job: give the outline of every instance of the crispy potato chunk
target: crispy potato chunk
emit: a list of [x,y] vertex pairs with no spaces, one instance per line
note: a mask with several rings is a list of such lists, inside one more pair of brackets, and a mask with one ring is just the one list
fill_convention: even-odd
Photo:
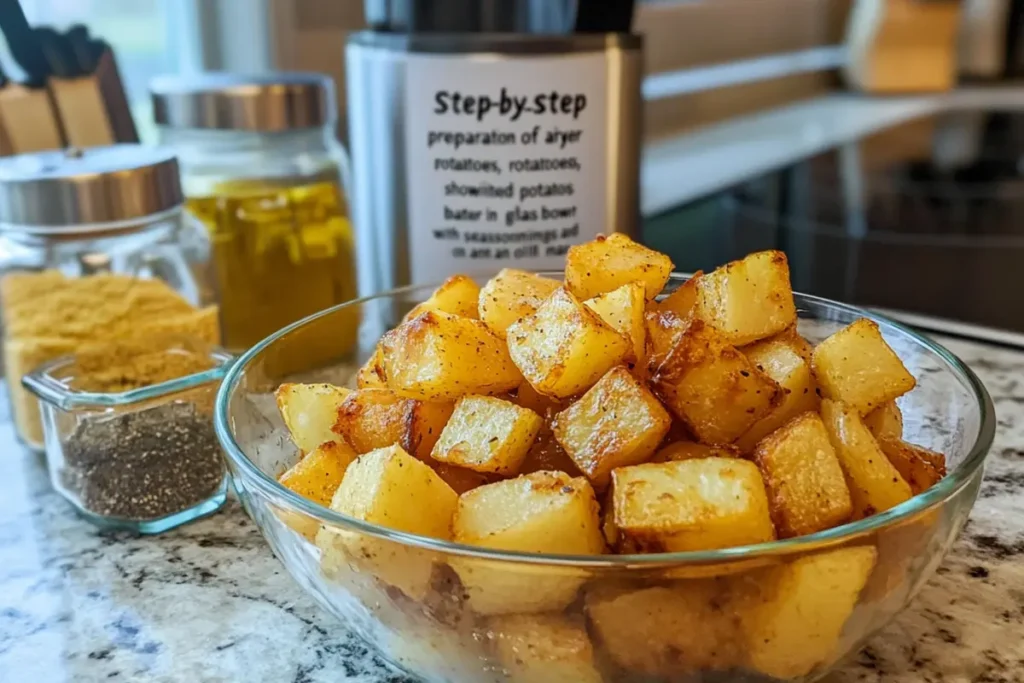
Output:
[[844,625],[853,610],[859,595],[874,567],[877,555],[875,547],[851,547],[803,557],[789,564],[759,572],[752,572],[737,579],[736,592],[740,595],[737,606],[749,660],[753,668],[769,676],[787,680],[804,676],[821,663],[831,662]]
[[565,289],[559,289],[546,300],[534,314],[512,324],[507,330],[508,350],[515,364],[533,387],[540,393],[560,398],[568,397],[586,390],[611,368],[623,361],[632,346],[628,340],[603,322],[599,317]]
[[567,256],[565,275],[566,285],[573,294],[581,299],[588,299],[613,290],[627,283],[638,281],[644,284],[647,299],[652,299],[661,293],[673,269],[672,261],[665,255],[642,246],[623,234],[615,233],[605,238],[599,237],[593,241],[570,247]]
[[510,391],[522,383],[523,377],[511,360],[504,341],[493,333],[481,322],[437,311],[428,311],[402,324],[385,335],[382,341],[382,363],[389,387],[402,397],[435,401],[454,400],[466,394],[495,394]]
[[478,302],[481,289],[473,279],[465,275],[458,274],[450,277],[437,289],[432,294],[430,298],[416,306],[405,316],[404,320],[410,320],[427,311],[438,311],[462,317],[474,319],[478,318]]
[[[330,507],[332,498],[343,478],[345,471],[357,455],[347,443],[327,441],[320,445],[279,477],[279,481],[283,486],[316,503],[326,507]],[[281,517],[287,524],[313,542],[320,525],[317,520],[298,514]]]
[[387,388],[386,376],[384,375],[382,345],[379,342],[375,347],[374,352],[366,362],[359,370],[356,375],[356,385],[359,389],[370,388]]
[[779,251],[764,251],[751,254],[740,260],[729,263],[702,277],[699,284],[699,292],[695,306],[695,315],[720,330],[729,343],[739,346],[772,336],[795,324],[797,317],[790,281],[788,264],[785,254]]
[[605,489],[610,482],[612,469],[642,463],[650,458],[668,431],[671,424],[671,416],[646,387],[623,366],[618,366],[607,373],[578,401],[556,416],[552,425],[555,438],[598,491]]
[[455,402],[439,401],[420,401],[410,400],[406,420],[406,427],[400,444],[408,452],[423,461],[428,461],[435,445],[439,439],[455,408]]
[[480,472],[506,475],[513,475],[517,473],[530,447],[543,425],[543,419],[535,413],[504,400],[482,396],[468,396],[459,400],[451,417],[431,453],[431,457],[435,460]]
[[702,271],[697,271],[694,275],[663,299],[659,301],[652,301],[648,306],[648,312],[670,313],[683,320],[690,315],[696,303],[701,279],[704,275]]
[[[803,358],[809,366],[811,363],[814,346],[799,334],[797,324],[793,324],[780,333],[771,338],[770,341],[782,342],[788,345]],[[740,349],[745,351],[747,349]]]
[[296,446],[304,453],[310,453],[323,443],[329,441],[338,441],[342,438],[332,431],[338,408],[351,393],[351,390],[329,384],[297,384],[287,383],[279,386],[275,394],[277,406]]
[[895,401],[889,401],[864,416],[864,423],[876,438],[902,439],[903,431],[903,420],[901,411]]
[[938,483],[946,474],[945,457],[941,454],[890,436],[882,436],[877,438],[879,446],[890,462],[909,485],[914,495],[920,494]]
[[812,359],[813,370],[824,396],[845,403],[864,415],[911,390],[916,384],[915,380],[895,353],[884,340],[876,323],[866,319],[859,319],[826,339],[815,348]]
[[720,332],[699,320],[691,320],[668,355],[653,374],[651,380],[653,390],[677,416],[683,420],[700,441],[711,444],[727,444],[733,442],[759,420],[770,413],[782,399],[781,389],[777,383],[758,369],[740,352],[725,341]]
[[[593,489],[584,478],[572,478],[562,472],[539,472],[479,487],[460,496],[454,520],[454,537],[457,542],[497,549],[568,554],[601,554],[604,550],[604,541],[600,530],[599,509]],[[493,564],[471,558],[452,558],[451,563],[466,589],[470,607],[479,614],[531,613],[562,609],[573,600],[586,575],[568,569],[564,572],[552,571],[550,567],[538,568],[526,565]]]
[[820,402],[810,365],[799,352],[786,342],[776,338],[746,347],[742,350],[749,360],[782,388],[783,393],[781,403],[767,415],[752,426],[737,440],[736,445],[743,453],[750,453],[760,440],[782,426],[793,418],[807,411],[817,411]]
[[622,536],[632,541],[636,547],[652,552],[668,552],[715,549],[772,541],[775,537],[765,487],[757,467],[746,460],[713,457],[683,461],[639,465],[617,469],[612,473],[614,522]]
[[[451,540],[451,525],[459,497],[430,467],[407,453],[398,445],[363,454],[350,464],[331,502],[331,508],[337,512],[394,530],[446,540]],[[398,588],[413,599],[421,600],[429,595],[433,564],[432,555],[426,551],[339,528],[323,527],[317,537],[317,543],[326,555],[340,553],[365,571]]]
[[733,614],[723,609],[723,598],[718,582],[710,579],[674,583],[672,587],[653,587],[637,590],[604,586],[586,591],[585,608],[596,637],[617,665],[634,673],[662,680],[684,678],[705,670],[727,670],[742,664],[742,656],[737,619]]
[[528,383],[524,382],[516,392],[516,396],[512,399],[515,404],[539,415],[546,421],[572,404],[570,399],[559,399],[541,394]]
[[646,371],[645,378],[654,375],[662,363],[675,346],[689,324],[689,318],[680,317],[673,312],[648,311],[645,315],[645,322],[647,337],[646,362],[645,367]]
[[727,458],[738,458],[742,456],[739,450],[733,446],[726,445],[718,446],[711,446],[691,441],[677,441],[660,448],[651,459],[651,462],[671,462],[712,457]]
[[851,497],[843,473],[824,424],[818,414],[808,412],[797,417],[761,441],[754,452],[754,458],[762,473],[768,491],[775,523],[780,539],[813,533],[839,525],[849,519],[852,513]]
[[411,454],[422,460],[428,458],[432,449],[454,409],[454,402],[428,402],[401,398],[389,389],[370,388],[358,390],[350,395],[338,409],[334,431],[343,436],[359,454],[398,444]]
[[480,318],[494,333],[504,337],[508,326],[520,319],[533,314],[545,299],[562,285],[558,281],[525,271],[507,268],[501,270],[497,275],[488,281],[480,291],[478,308]]
[[633,282],[606,293],[584,301],[585,305],[592,310],[610,327],[631,341],[631,349],[624,360],[632,364],[640,365],[645,362],[646,350],[645,293],[643,283]]
[[909,499],[912,495],[911,488],[885,455],[856,410],[839,402],[825,399],[821,404],[821,413],[834,449],[846,477],[852,500],[854,519],[866,517],[893,507]]
[[498,661],[511,683],[534,683],[538,681],[549,683],[600,683],[603,679],[596,667],[593,648],[584,625],[561,615],[539,614],[535,615],[513,615],[494,617],[488,620],[487,625]]

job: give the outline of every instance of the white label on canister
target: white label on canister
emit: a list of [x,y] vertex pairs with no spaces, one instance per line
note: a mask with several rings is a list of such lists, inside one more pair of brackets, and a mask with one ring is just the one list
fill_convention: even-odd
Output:
[[527,269],[561,269],[569,246],[585,241],[606,230],[607,105],[607,60],[602,52],[559,56],[521,57],[410,55],[408,59],[405,111],[410,277],[415,284],[438,282],[453,274],[492,272],[504,267]]

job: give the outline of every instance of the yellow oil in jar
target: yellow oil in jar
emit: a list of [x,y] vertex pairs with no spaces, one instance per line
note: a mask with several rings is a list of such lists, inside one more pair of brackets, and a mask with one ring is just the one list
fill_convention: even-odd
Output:
[[[247,180],[220,184],[213,189],[210,196],[189,198],[187,208],[209,228],[214,274],[220,307],[223,344],[232,351],[246,349],[279,329],[310,314],[356,297],[357,289],[352,228],[339,185],[329,180],[302,185]],[[304,355],[310,369],[324,359],[343,355],[355,345],[359,313],[354,309],[350,316],[338,316],[329,339],[310,340]],[[296,372],[305,368],[288,368]]]

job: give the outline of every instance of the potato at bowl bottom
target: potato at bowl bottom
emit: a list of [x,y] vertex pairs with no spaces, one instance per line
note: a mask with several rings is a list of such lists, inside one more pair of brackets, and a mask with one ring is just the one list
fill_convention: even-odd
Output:
[[558,567],[494,561],[468,557],[449,558],[450,567],[458,574],[465,592],[466,603],[473,612],[482,615],[525,614],[558,611],[564,609],[576,599],[579,589],[587,579],[586,571],[565,567]]

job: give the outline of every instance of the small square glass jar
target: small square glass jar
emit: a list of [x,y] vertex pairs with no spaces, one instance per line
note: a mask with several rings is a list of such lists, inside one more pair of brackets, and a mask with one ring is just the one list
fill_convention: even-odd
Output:
[[[209,351],[210,369],[145,387],[116,393],[79,392],[73,388],[74,356],[68,356],[49,362],[21,379],[24,387],[39,399],[47,464],[51,483],[87,520],[104,529],[127,530],[143,534],[160,533],[217,511],[227,499],[228,477],[213,428],[212,413],[215,394],[234,357],[223,351]],[[174,445],[191,442],[214,445],[213,450],[173,452]],[[139,511],[133,515],[124,512],[131,507]]]

